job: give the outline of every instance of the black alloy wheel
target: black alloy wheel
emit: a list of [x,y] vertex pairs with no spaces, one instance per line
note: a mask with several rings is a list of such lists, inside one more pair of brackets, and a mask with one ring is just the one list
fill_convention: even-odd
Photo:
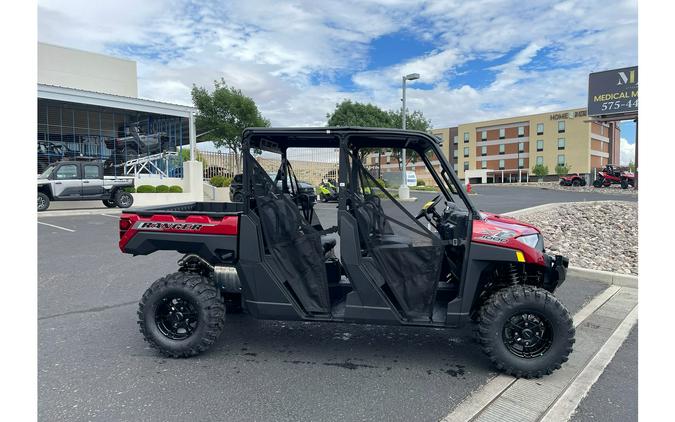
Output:
[[166,337],[172,340],[183,340],[191,336],[197,328],[199,323],[199,314],[195,304],[186,297],[179,295],[166,295],[160,302],[155,313],[155,322],[159,331]]
[[541,356],[549,350],[553,341],[553,334],[550,322],[542,315],[536,312],[526,311],[528,312],[517,313],[508,318],[503,328],[502,339],[508,351],[521,358],[529,359]]

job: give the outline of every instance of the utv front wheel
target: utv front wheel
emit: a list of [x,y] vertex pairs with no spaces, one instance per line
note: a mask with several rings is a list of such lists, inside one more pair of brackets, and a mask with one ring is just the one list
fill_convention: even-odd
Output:
[[110,200],[102,200],[102,203],[108,208],[113,208],[117,206],[115,202],[116,201]]
[[205,351],[216,341],[223,329],[225,318],[225,306],[219,292],[208,279],[197,274],[178,272],[169,275],[154,282],[141,299],[138,312],[140,331],[148,343],[166,356],[180,358],[194,356]]
[[543,289],[530,286],[517,285],[502,289],[489,298],[480,310],[479,337],[483,350],[499,370],[516,377],[537,378],[551,373],[567,361],[573,345],[575,331],[572,320],[567,309],[555,296]]

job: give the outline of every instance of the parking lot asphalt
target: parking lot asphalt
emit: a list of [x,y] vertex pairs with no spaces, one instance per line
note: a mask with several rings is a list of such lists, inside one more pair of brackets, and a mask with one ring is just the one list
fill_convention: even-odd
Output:
[[[178,254],[168,252],[133,258],[117,250],[117,218],[103,215],[43,218],[38,230],[39,312],[38,336],[39,346],[39,419],[44,420],[356,420],[440,420],[465,397],[496,375],[467,328],[461,331],[381,326],[268,321],[259,321],[245,315],[229,315],[222,337],[206,354],[190,359],[167,359],[146,345],[137,329],[136,316],[137,302],[146,288],[156,279],[175,270]],[[606,287],[602,283],[570,278],[556,293],[573,313]]]
[[580,403],[571,419],[572,422],[610,421],[617,422],[630,422],[638,420],[638,328],[636,324],[612,360],[587,395]]

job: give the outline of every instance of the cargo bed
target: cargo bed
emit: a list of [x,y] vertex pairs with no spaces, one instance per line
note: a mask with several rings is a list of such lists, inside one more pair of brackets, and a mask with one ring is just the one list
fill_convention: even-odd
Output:
[[137,208],[130,208],[124,211],[125,213],[134,214],[145,217],[160,214],[167,214],[179,217],[186,217],[192,215],[202,215],[217,218],[222,218],[223,216],[237,214],[243,212],[243,203],[237,202],[190,202],[175,204]]

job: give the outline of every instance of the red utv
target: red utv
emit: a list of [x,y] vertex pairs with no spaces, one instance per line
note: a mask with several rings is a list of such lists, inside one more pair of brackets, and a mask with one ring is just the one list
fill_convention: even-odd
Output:
[[560,186],[573,186],[575,187],[580,186],[586,186],[586,180],[584,176],[577,173],[572,173],[574,174],[569,174],[560,178]]
[[[140,331],[151,346],[171,357],[190,357],[206,351],[226,328],[225,309],[241,309],[255,318],[357,324],[387,324],[441,329],[458,328],[476,321],[483,350],[498,369],[518,377],[539,377],[558,369],[572,351],[575,329],[567,309],[553,294],[567,276],[568,258],[546,253],[542,234],[535,227],[509,218],[479,211],[469,198],[435,138],[425,132],[363,128],[254,128],[243,131],[242,202],[221,203],[201,202],[128,210],[120,216],[120,250],[131,255],[146,255],[162,249],[182,252],[178,271],[156,280],[142,297],[138,311]],[[427,203],[399,202],[362,163],[363,151],[375,148],[404,149],[420,158],[439,190],[437,196]],[[293,194],[298,182],[290,161],[295,147],[339,150],[338,203],[332,214],[314,212],[315,203]],[[271,173],[255,159],[258,149],[278,158],[279,170]]]
[[634,173],[624,169],[608,164],[602,171],[598,172],[596,179],[593,183],[593,186],[597,188],[608,187],[614,184],[620,184],[623,189],[627,189],[629,186],[634,187]]

